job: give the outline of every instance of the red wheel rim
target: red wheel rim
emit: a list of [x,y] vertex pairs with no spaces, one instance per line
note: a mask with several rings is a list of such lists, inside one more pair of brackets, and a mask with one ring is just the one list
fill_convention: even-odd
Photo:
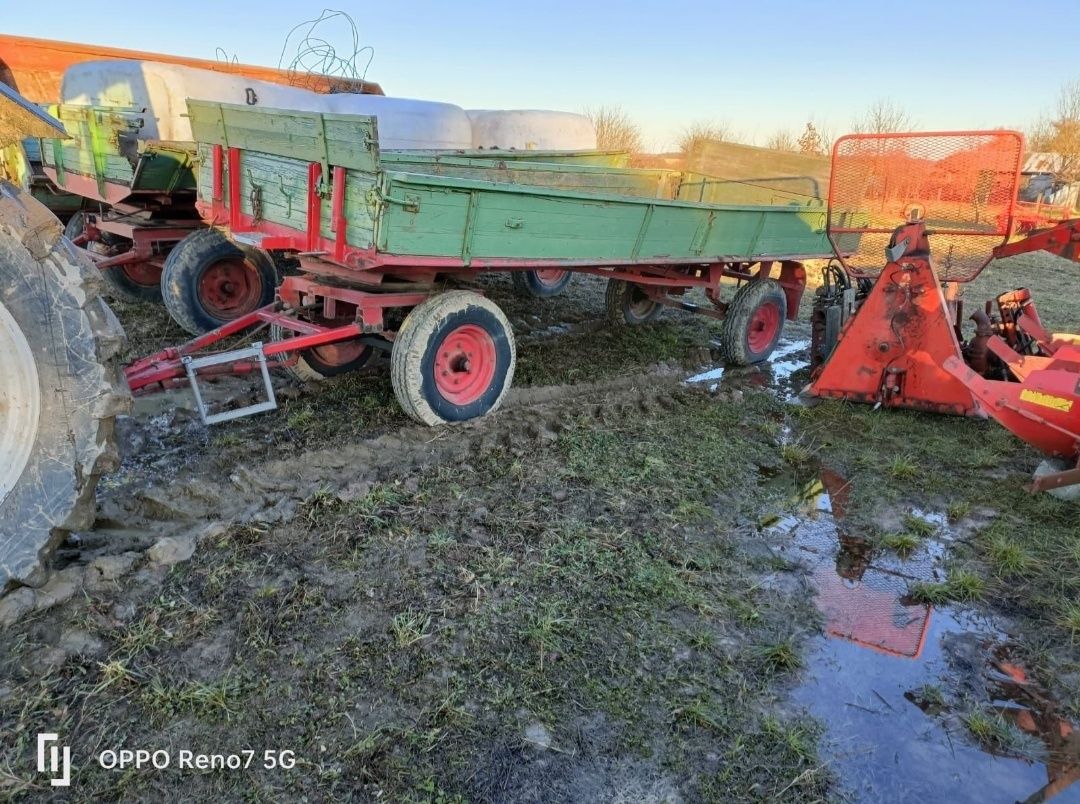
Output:
[[138,262],[123,265],[119,267],[124,276],[132,283],[140,286],[149,287],[155,287],[160,284],[161,270],[161,266],[148,262]]
[[553,287],[558,285],[569,272],[565,270],[555,269],[538,269],[533,272],[536,279],[541,285],[548,287]]
[[199,279],[198,288],[199,301],[209,314],[219,319],[228,319],[237,317],[255,309],[261,296],[261,289],[257,272],[244,259],[225,259],[211,265]]
[[761,353],[771,346],[781,327],[781,319],[779,306],[772,302],[767,302],[756,309],[751,318],[747,334],[747,344],[753,353]]
[[333,343],[312,347],[308,350],[318,361],[329,366],[341,366],[346,365],[358,359],[369,347],[358,340]]
[[449,332],[439,345],[434,362],[435,382],[439,393],[448,401],[457,405],[467,405],[481,398],[489,388],[494,378],[497,360],[494,340],[482,327],[472,324],[464,324]]

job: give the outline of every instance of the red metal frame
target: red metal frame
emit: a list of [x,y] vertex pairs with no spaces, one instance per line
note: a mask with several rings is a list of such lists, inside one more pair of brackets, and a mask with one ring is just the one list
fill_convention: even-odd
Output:
[[[383,313],[387,309],[415,306],[428,298],[433,291],[421,291],[405,293],[377,293],[322,285],[310,277],[287,276],[278,291],[279,301],[229,322],[178,347],[171,347],[132,363],[124,371],[131,392],[138,395],[160,387],[167,387],[187,378],[182,358],[197,354],[253,327],[275,325],[299,335],[263,344],[262,353],[267,357],[299,353],[306,349],[356,338],[366,334],[377,333],[393,337],[384,331]],[[326,320],[339,319],[339,304],[355,307],[356,321],[340,326],[325,326],[298,318],[291,310],[300,307],[319,311],[319,317]],[[200,370],[200,374],[245,374],[259,370],[258,364],[249,360],[240,360]],[[288,365],[290,360],[280,360],[279,365]]]

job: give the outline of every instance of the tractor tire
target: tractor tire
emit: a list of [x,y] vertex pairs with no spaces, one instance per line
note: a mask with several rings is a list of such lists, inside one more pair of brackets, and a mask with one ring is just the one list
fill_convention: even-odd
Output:
[[394,341],[391,357],[391,378],[395,394],[404,412],[416,421],[430,426],[463,421],[483,416],[499,407],[511,385],[516,364],[516,348],[512,329],[504,314],[494,302],[471,291],[450,291],[434,297],[417,306],[407,315]]
[[570,283],[573,277],[572,272],[558,269],[539,269],[537,270],[511,272],[511,276],[514,287],[521,295],[530,296],[534,298],[550,298],[561,294]]
[[113,436],[114,417],[128,408],[130,395],[113,361],[124,341],[121,326],[99,295],[102,283],[95,266],[64,238],[61,224],[44,205],[9,184],[0,184],[0,456],[0,591],[18,584],[38,586],[46,581],[45,561],[67,532],[91,526],[95,513],[95,489],[99,476],[117,465]]
[[[317,382],[367,367],[375,358],[377,350],[372,346],[353,341],[341,342],[303,350],[299,353],[296,363],[278,368],[300,383]],[[271,342],[283,340],[292,335],[279,325],[273,323],[269,329]],[[287,356],[281,356],[278,360],[283,360]]]
[[637,285],[623,280],[609,279],[605,292],[605,304],[607,321],[618,326],[635,326],[652,322],[660,313],[663,306],[646,296]]
[[787,313],[787,300],[782,286],[776,280],[767,279],[750,282],[738,290],[728,308],[723,323],[721,343],[725,359],[729,365],[746,366],[761,362],[767,359],[775,349],[781,337]]
[[192,335],[202,334],[272,302],[279,281],[275,263],[266,252],[234,243],[216,229],[203,229],[190,234],[173,247],[165,261],[161,279],[161,293],[167,309],[175,322]]
[[[100,271],[108,288],[110,295],[125,302],[142,303],[149,302],[160,303],[162,299],[161,290],[161,269],[145,261],[136,264],[116,266]],[[70,241],[82,234],[85,224],[85,212],[76,212],[66,224],[64,234]],[[108,245],[110,235],[103,234],[103,241]]]

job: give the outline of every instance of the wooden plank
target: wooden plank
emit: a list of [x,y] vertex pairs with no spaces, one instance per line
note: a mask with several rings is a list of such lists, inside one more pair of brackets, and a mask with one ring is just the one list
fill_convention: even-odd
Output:
[[381,162],[388,169],[415,173],[491,181],[514,184],[569,189],[585,192],[609,193],[650,198],[672,198],[681,175],[674,171],[647,169],[613,168],[572,162],[563,164],[530,160],[496,159],[483,159],[444,155],[420,154],[413,152],[390,151],[381,153]]
[[409,155],[459,157],[472,159],[495,160],[511,160],[524,163],[532,161],[563,164],[619,168],[627,168],[631,162],[629,152],[614,150],[557,151],[543,150],[479,150],[399,150],[394,153]]
[[[262,219],[303,232],[307,230],[307,162],[269,154],[246,151],[241,153],[240,199],[241,209],[245,214],[254,215],[256,198]],[[373,210],[369,204],[368,193],[375,185],[377,175],[358,171],[348,171],[346,177],[345,217],[346,221],[346,242],[355,247],[371,247],[374,236]],[[199,170],[198,193],[200,199],[208,203],[212,201],[212,145],[202,144],[199,148]],[[332,205],[326,202],[322,206],[321,232],[324,237],[332,237],[331,226]],[[227,204],[227,177],[223,184]]]
[[[793,206],[771,207],[716,206],[519,187],[435,176],[388,173],[390,195],[419,199],[415,212],[397,204],[386,205],[380,224],[380,247],[391,253],[431,256],[459,256],[466,252],[473,258],[496,258],[647,261],[658,258],[686,259],[749,258],[767,255],[829,255],[831,251],[824,232],[825,210]],[[472,217],[468,217],[469,198],[474,196]],[[462,239],[468,224],[470,231],[467,245]]]
[[378,137],[375,117],[355,116],[249,107],[189,100],[188,105],[194,139],[200,143],[215,144],[311,162],[324,163],[324,174],[329,166],[338,166],[374,173],[378,166]]

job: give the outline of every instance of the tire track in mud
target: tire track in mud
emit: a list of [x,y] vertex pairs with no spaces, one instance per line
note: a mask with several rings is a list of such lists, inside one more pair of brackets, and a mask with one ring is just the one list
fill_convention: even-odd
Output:
[[616,421],[634,413],[659,414],[677,407],[676,393],[700,393],[684,387],[685,370],[661,364],[651,372],[590,384],[514,389],[498,412],[477,420],[436,428],[412,425],[369,439],[225,470],[207,471],[189,465],[167,481],[135,489],[128,484],[104,494],[93,530],[77,534],[74,547],[58,552],[58,562],[69,561],[39,589],[21,588],[0,600],[0,630],[32,613],[43,611],[66,601],[82,590],[99,591],[115,587],[120,578],[134,573],[136,583],[159,586],[170,566],[190,559],[202,539],[221,536],[231,526],[282,523],[294,517],[300,505],[316,493],[327,493],[347,501],[363,498],[375,484],[440,465],[479,459],[498,451],[520,454],[539,443],[555,441],[569,420]]

